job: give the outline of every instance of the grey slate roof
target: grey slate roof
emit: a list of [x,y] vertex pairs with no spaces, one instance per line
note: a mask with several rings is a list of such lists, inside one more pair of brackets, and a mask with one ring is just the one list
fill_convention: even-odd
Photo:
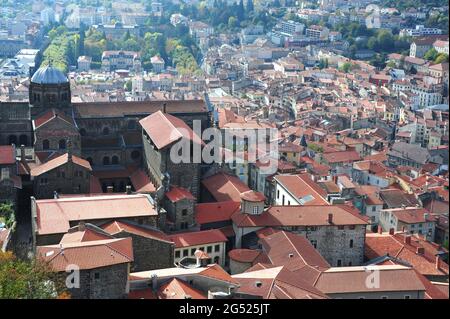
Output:
[[35,72],[31,79],[31,82],[41,84],[57,84],[68,83],[69,81],[67,77],[58,69],[52,66],[48,66],[41,67]]

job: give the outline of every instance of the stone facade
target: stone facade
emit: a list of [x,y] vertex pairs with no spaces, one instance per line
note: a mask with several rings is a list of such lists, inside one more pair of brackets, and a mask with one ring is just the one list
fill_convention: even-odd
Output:
[[173,243],[151,238],[141,236],[124,231],[123,231],[114,235],[115,238],[122,238],[131,237],[132,239],[134,261],[131,266],[131,271],[134,272],[174,267],[174,245]]
[[55,192],[65,194],[86,194],[90,193],[90,181],[91,171],[83,166],[80,166],[69,160],[67,163],[47,172],[33,178],[33,187],[36,198],[40,199],[49,198],[53,198]]
[[172,223],[170,229],[172,231],[183,230],[191,227],[195,225],[196,221],[195,222],[194,205],[194,200],[188,199],[182,199],[176,202],[172,202],[166,198],[164,202],[164,207],[167,212],[167,217]]
[[68,289],[72,299],[119,299],[126,298],[128,291],[128,284],[129,264],[127,263],[87,270],[80,270],[80,288]]

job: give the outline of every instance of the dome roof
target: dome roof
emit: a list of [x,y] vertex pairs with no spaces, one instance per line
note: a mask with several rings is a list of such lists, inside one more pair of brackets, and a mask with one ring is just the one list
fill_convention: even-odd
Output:
[[31,82],[41,84],[57,84],[68,83],[69,81],[67,77],[58,69],[52,66],[47,65],[47,66],[40,67],[34,74],[31,79]]

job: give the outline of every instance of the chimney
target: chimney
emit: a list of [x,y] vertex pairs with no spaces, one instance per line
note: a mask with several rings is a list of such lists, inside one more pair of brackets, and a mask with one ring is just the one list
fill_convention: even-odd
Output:
[[424,247],[417,247],[416,252],[418,254],[423,255],[424,253]]
[[383,230],[381,226],[382,225],[378,225],[377,232],[378,234],[382,234]]
[[153,293],[154,292],[158,291],[157,290],[157,276],[156,274],[152,274],[151,277],[151,281]]
[[406,244],[411,245],[411,235],[405,235],[404,239],[404,243]]
[[22,163],[26,162],[25,146],[22,144],[20,147],[20,154],[21,154],[20,158],[21,162],[24,162]]
[[132,193],[131,185],[127,185],[126,188],[126,194],[131,195],[129,194],[133,194]]
[[113,193],[113,186],[107,186],[107,193]]
[[392,235],[394,235],[395,230],[393,229],[395,228],[390,228],[389,230],[389,234]]
[[333,214],[331,213],[329,214],[328,215],[328,223],[331,224],[333,223]]
[[441,268],[441,259],[439,255],[436,255],[435,260],[435,266],[437,270],[440,270]]
[[59,199],[59,195],[57,191],[54,191],[53,195],[54,193],[54,199]]

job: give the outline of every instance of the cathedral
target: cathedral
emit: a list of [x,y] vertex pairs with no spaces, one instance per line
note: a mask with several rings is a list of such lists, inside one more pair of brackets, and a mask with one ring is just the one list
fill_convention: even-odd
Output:
[[[197,197],[200,167],[187,166],[184,173],[182,167],[173,167],[173,173],[165,166],[158,170],[152,169],[153,156],[167,153],[167,149],[152,151],[147,157],[144,150],[144,140],[149,138],[139,122],[157,112],[163,115],[152,117],[146,120],[146,128],[154,125],[153,120],[164,119],[173,122],[175,117],[192,129],[193,120],[201,120],[203,130],[210,126],[212,109],[205,100],[173,100],[105,103],[101,102],[72,103],[70,82],[66,75],[51,65],[39,68],[31,78],[29,88],[29,102],[0,102],[0,145],[14,145],[17,157],[22,149],[16,174],[21,176],[25,186],[29,182],[36,198],[49,198],[63,194],[75,194],[107,192],[125,192],[131,186],[134,191],[154,193],[159,189],[166,187],[160,196],[169,191],[170,186],[163,183],[169,183],[193,193]],[[196,176],[190,177],[194,170]]]

